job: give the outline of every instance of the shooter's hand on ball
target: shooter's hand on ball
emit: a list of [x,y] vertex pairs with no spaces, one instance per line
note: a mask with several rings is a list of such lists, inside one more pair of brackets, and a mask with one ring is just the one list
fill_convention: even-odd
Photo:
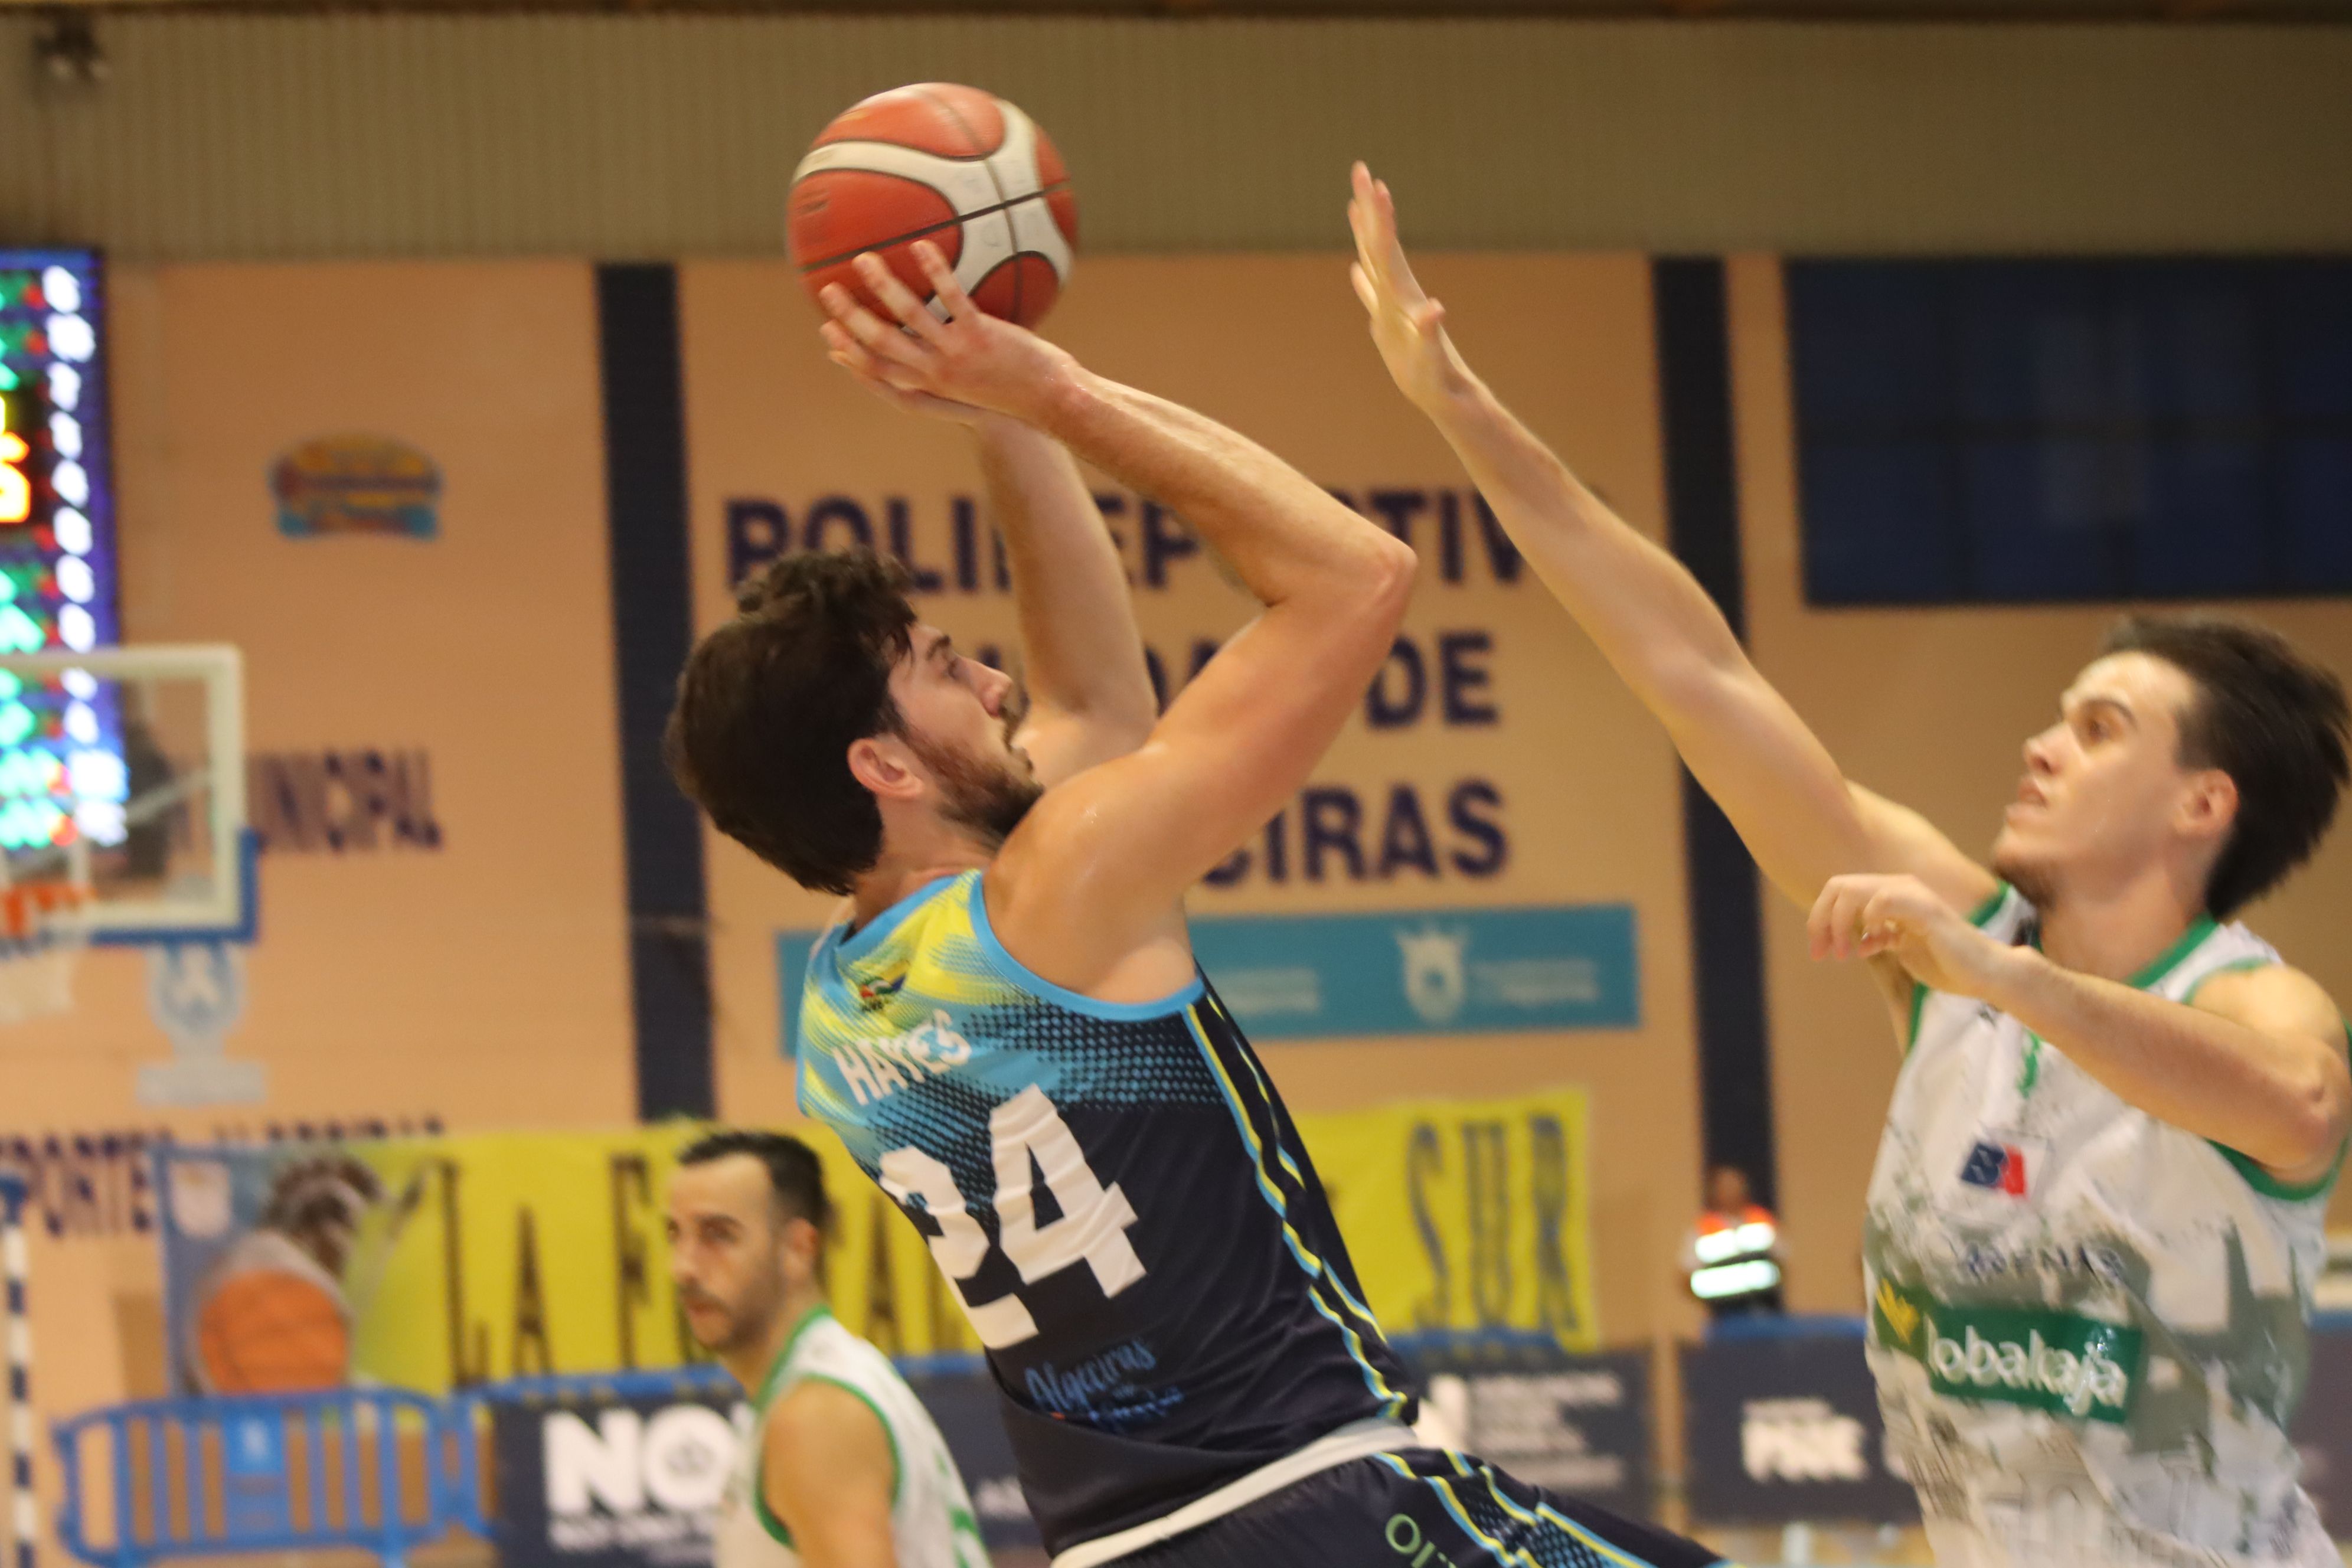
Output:
[[1384,183],[1374,180],[1364,163],[1354,163],[1349,215],[1358,256],[1350,269],[1351,281],[1369,315],[1372,337],[1395,383],[1410,400],[1424,409],[1471,388],[1475,380],[1444,331],[1444,306],[1426,295],[1414,277],[1400,242],[1392,196]]
[[[916,246],[916,256],[947,318],[943,321],[874,255],[860,256],[856,263],[860,281],[896,320],[887,322],[838,285],[825,289],[822,301],[832,318],[819,328],[833,359],[882,396],[933,415],[975,422],[982,413],[997,413],[1034,424],[1076,368],[1073,357],[1025,330],[981,311],[969,298],[938,247],[926,241]],[[944,405],[961,405],[971,411],[969,418]]]
[[1916,876],[1862,874],[1831,877],[1815,901],[1808,920],[1811,955],[1816,959],[1891,956],[1915,979],[1934,991],[1979,997],[1997,985],[2001,966],[2018,951],[1994,940],[1958,913]]

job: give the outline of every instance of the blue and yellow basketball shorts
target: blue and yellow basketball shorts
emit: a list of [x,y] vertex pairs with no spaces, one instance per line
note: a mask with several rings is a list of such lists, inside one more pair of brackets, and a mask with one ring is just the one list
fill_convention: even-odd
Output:
[[1684,1538],[1527,1485],[1472,1457],[1428,1448],[1409,1448],[1350,1462],[1314,1475],[1202,1527],[1119,1559],[1114,1568],[1709,1568],[1721,1555]]

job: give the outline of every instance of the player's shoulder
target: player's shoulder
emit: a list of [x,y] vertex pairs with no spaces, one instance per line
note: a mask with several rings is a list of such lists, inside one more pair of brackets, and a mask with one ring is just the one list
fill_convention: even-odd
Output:
[[1099,765],[1049,789],[1034,804],[984,871],[986,908],[1001,928],[1031,924],[1057,925],[1073,917],[1083,920],[1087,905],[1108,891],[1097,880],[1117,865],[1122,828],[1105,805],[1118,787],[1119,761]]
[[2305,973],[2271,956],[2252,956],[2215,971],[2198,983],[2188,1002],[2193,1006],[2252,1028],[2312,1034],[2333,1039],[2342,1037],[2347,1027],[2345,1011],[2319,983]]
[[824,1374],[802,1377],[780,1395],[767,1414],[763,1441],[764,1454],[769,1466],[802,1468],[813,1463],[829,1462],[844,1453],[876,1444],[887,1455],[890,1440],[885,1421],[872,1398],[841,1378]]
[[992,879],[1034,866],[1066,869],[1065,863],[1086,856],[1113,829],[1104,805],[1121,787],[1123,756],[1087,769],[1047,788],[1032,805],[1003,846],[990,869]]
[[858,1500],[870,1500],[875,1514],[883,1514],[893,1503],[900,1483],[897,1442],[877,1406],[850,1385],[821,1377],[804,1377],[784,1391],[770,1408],[763,1424],[760,1468],[761,1493],[797,1538],[827,1529],[826,1519],[838,1519],[845,1509],[856,1513]]

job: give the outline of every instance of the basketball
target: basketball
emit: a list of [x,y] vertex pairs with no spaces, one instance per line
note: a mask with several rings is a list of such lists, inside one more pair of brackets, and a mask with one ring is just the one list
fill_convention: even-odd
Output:
[[795,172],[787,201],[787,252],[812,297],[836,281],[875,304],[857,285],[852,263],[861,252],[876,251],[920,298],[932,292],[912,253],[918,239],[938,244],[961,283],[982,311],[1031,327],[1049,310],[1069,276],[1076,240],[1076,205],[1064,165],[1049,137],[1014,104],[971,87],[931,82],[896,89],[856,103],[827,125]]
[[310,1279],[278,1269],[257,1268],[239,1272],[221,1280],[201,1305],[197,1324],[197,1349],[214,1392],[224,1394],[276,1393],[338,1387],[348,1379],[351,1333],[334,1296]]

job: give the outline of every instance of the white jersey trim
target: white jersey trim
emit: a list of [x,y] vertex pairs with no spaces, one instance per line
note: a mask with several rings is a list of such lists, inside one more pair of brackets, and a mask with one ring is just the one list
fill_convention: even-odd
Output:
[[1074,1546],[1052,1558],[1048,1568],[1095,1568],[1213,1521],[1310,1477],[1340,1465],[1418,1443],[1410,1427],[1384,1418],[1373,1417],[1351,1423],[1159,1519]]

